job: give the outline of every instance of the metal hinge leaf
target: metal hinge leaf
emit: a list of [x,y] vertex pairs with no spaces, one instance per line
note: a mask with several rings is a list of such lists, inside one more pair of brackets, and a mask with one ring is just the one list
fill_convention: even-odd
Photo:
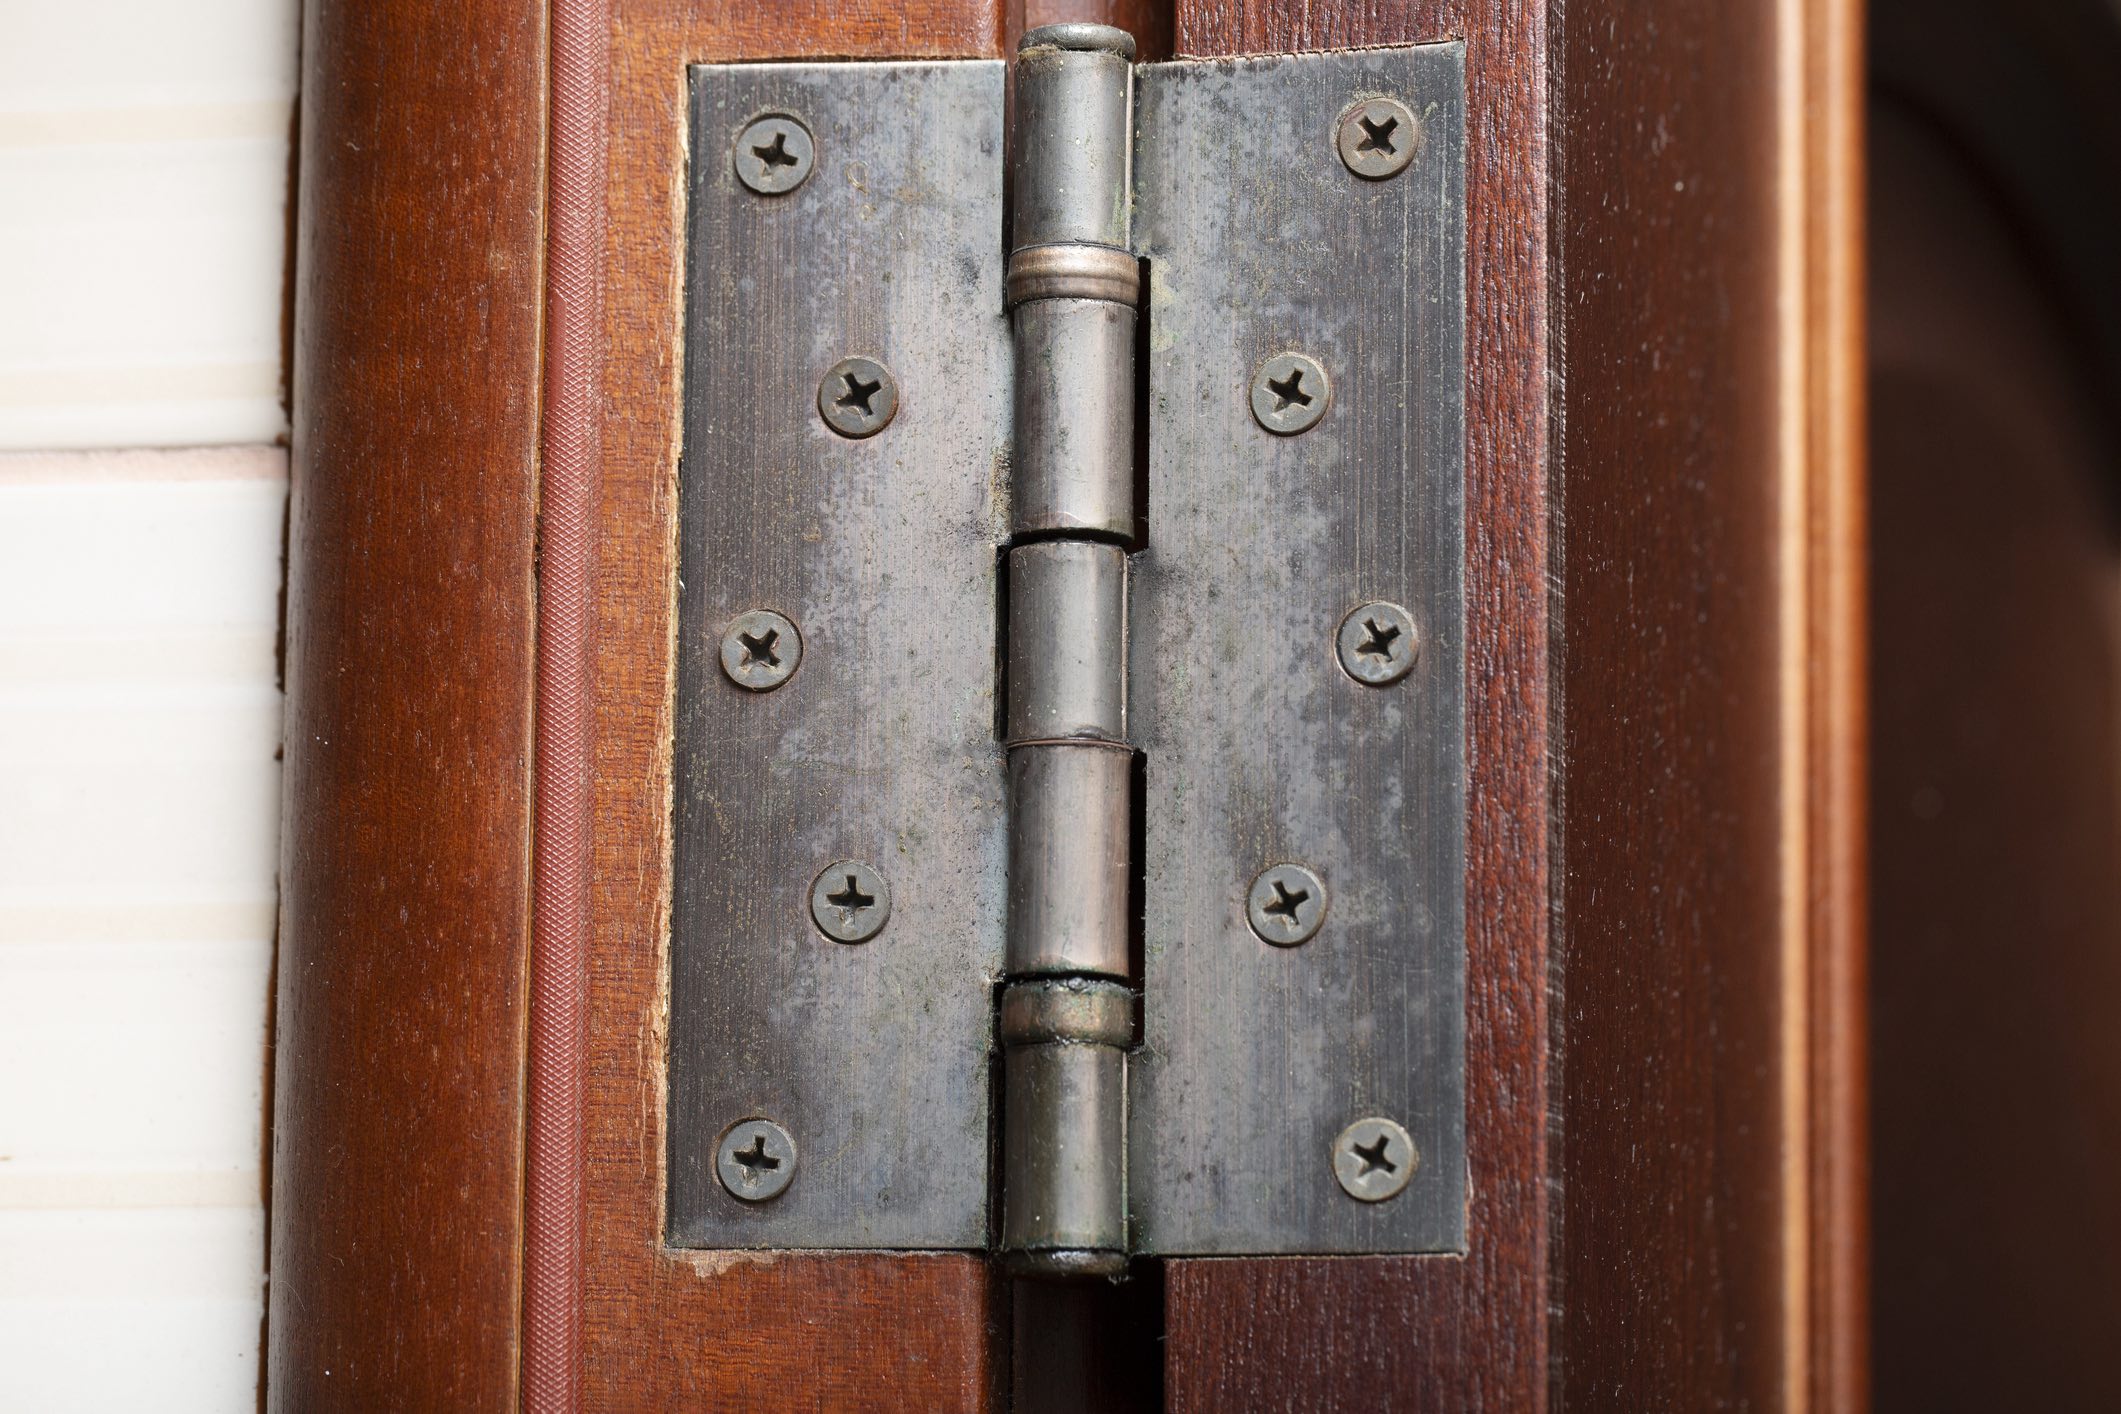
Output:
[[1118,1272],[1132,1254],[1450,1252],[1465,1246],[1464,72],[1459,44],[1138,67],[1118,31],[1069,25],[1028,34],[1017,62],[1014,211],[1001,208],[1002,66],[982,63],[697,66],[694,75],[671,952],[670,1241],[695,1246],[995,1248],[1015,1268],[1056,1276]]

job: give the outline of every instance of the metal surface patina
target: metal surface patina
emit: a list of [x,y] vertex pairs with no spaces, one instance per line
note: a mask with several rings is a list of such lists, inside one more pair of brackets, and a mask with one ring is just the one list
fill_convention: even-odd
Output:
[[[980,1248],[988,1238],[989,1062],[1004,929],[1005,773],[996,734],[997,464],[1007,444],[1010,344],[1004,293],[1000,63],[710,65],[694,68],[674,763],[675,859],[670,974],[670,1240],[708,1247]],[[800,626],[801,669],[765,693],[722,669],[724,627],[763,604]],[[717,1144],[733,1123],[766,1115],[801,1143],[801,1170],[718,1165]],[[760,189],[746,158],[796,126],[811,138],[801,183]],[[763,114],[775,124],[740,144]]]
[[[1150,268],[1148,537],[1133,567],[1128,725],[1146,761],[1144,1041],[1131,1060],[1129,1184],[1136,1250],[1157,1254],[1453,1251],[1463,1248],[1467,1171],[1464,1141],[1464,91],[1462,47],[1454,45],[1144,67],[1138,79],[1135,240]],[[1336,638],[1353,609],[1402,606],[1421,647],[1403,675],[1381,687],[1343,670]],[[1397,1122],[1422,1162],[1381,1202],[1376,1168],[1354,1194],[1327,1161],[1343,1128],[1369,1116]],[[1248,921],[1249,886],[1268,866],[1297,860],[1317,876],[1328,904],[1311,937],[1292,947],[1281,914]],[[1391,114],[1397,104],[1418,120],[1419,136],[1391,175],[1343,160],[1345,114]],[[1330,406],[1303,429],[1276,424],[1266,372],[1295,395],[1277,356],[1298,351],[1330,376]],[[1314,921],[1293,903],[1295,930]]]
[[1133,68],[1126,36],[1092,25],[1030,32],[1019,59],[1014,224],[1003,219],[1003,66],[987,62],[736,66],[694,68],[674,778],[669,1238],[678,1245],[793,1248],[988,1248],[1011,1270],[1050,1277],[1119,1274],[1133,1255],[1462,1252],[1465,1230],[1464,72],[1458,44]]

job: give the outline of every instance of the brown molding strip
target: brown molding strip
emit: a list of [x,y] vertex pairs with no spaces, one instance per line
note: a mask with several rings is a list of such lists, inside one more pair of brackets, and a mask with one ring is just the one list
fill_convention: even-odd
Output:
[[1801,14],[1801,85],[1784,106],[1784,161],[1801,163],[1803,265],[1796,282],[1801,298],[1784,302],[1796,318],[1804,406],[1790,450],[1800,458],[1784,472],[1802,485],[1806,512],[1782,534],[1803,537],[1805,612],[1801,640],[1805,833],[1802,892],[1789,902],[1804,911],[1798,960],[1809,1016],[1798,1063],[1806,1068],[1807,1108],[1793,1118],[1805,1124],[1807,1343],[1800,1369],[1810,1409],[1859,1412],[1871,1404],[1869,878],[1869,479],[1865,239],[1867,8],[1851,0],[1790,0]]
[[607,0],[552,0],[550,16],[545,364],[538,564],[535,893],[530,1019],[524,1277],[523,1407],[533,1414],[566,1414],[579,1406],[584,1215],[582,1110],[585,1081],[587,944],[591,856],[590,803],[592,693],[590,633],[601,366],[609,13]]
[[440,8],[420,0],[312,0],[305,6],[296,248],[281,923],[277,975],[267,1405],[286,1410],[510,1410],[518,1392],[524,1043],[529,930],[533,572],[542,212],[543,6],[533,0],[473,0]]

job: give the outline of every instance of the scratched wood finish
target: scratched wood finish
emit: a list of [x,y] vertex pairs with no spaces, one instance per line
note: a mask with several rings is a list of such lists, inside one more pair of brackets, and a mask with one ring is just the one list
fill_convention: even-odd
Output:
[[1548,812],[1547,189],[1540,180],[1548,76],[1546,6],[1476,0],[1320,6],[1287,0],[1242,5],[1178,0],[1174,52],[1185,57],[1465,39],[1468,78],[1467,269],[1468,738],[1467,1143],[1471,1164],[1468,1254],[1463,1258],[1173,1260],[1166,1264],[1166,1407],[1176,1411],[1379,1409],[1535,1410],[1544,1403],[1547,1374],[1547,1074]]
[[588,1194],[583,1389],[584,1408],[620,1410],[722,1406],[974,1410],[996,1407],[1006,1380],[1006,1289],[976,1254],[747,1256],[675,1251],[664,1246],[666,946],[669,938],[672,654],[682,323],[684,129],[688,63],[805,57],[999,57],[1010,17],[994,0],[937,0],[933,3],[686,4],[676,0],[619,0],[613,5],[604,449],[598,531],[594,817],[597,823],[592,910],[585,1190]]
[[1563,1053],[1559,1363],[1562,1388],[1595,1392],[1606,1408],[1784,1408],[1785,1313],[1780,1028],[1783,1000],[1777,553],[1775,27],[1770,3],[1661,4],[1659,25],[1615,26],[1584,10],[1565,20],[1559,155],[1568,191],[1557,214],[1567,386],[1562,444],[1566,857],[1562,896],[1568,960],[1556,1037]]
[[516,1399],[528,897],[534,533],[545,45],[539,4],[478,0],[442,9],[406,0],[310,0],[304,21],[287,617],[285,803],[276,1035],[267,1399],[272,1408],[508,1410]]
[[1558,1367],[1561,1390],[1625,1408],[1860,1408],[1865,1398],[1863,710],[1859,13],[1838,0],[1783,4],[1686,0],[1657,6],[1657,23],[1616,27],[1589,9],[1570,9],[1563,34],[1557,231],[1565,402],[1558,458],[1563,488],[1565,973],[1556,1035],[1562,1073]]

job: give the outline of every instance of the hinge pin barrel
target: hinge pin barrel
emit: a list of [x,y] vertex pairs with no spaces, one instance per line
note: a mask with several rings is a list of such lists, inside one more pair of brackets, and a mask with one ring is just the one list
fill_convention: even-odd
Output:
[[[1128,542],[1138,538],[1134,469],[1135,382],[1133,364],[1137,315],[1133,306],[1100,298],[1048,297],[1016,305],[1012,321],[1017,370],[1014,394],[1016,440],[1012,466],[1013,520],[1017,533],[1093,534]],[[1100,276],[1104,288],[1119,282]]]
[[1133,39],[1098,25],[1060,25],[1028,32],[1018,52],[1014,244],[1006,276],[1016,361],[1004,736],[1009,749],[1010,850],[1008,947],[999,1028],[1005,1074],[1001,1251],[1004,1264],[1026,1274],[1053,1277],[1119,1275],[1127,1266],[1126,1073],[1134,1029],[1131,890],[1133,752],[1126,739],[1127,545],[1140,542],[1135,486],[1135,337],[1140,268],[1129,248]]
[[1016,69],[1015,185],[1012,214],[1012,248],[1019,249],[1061,242],[1084,242],[1122,249],[1129,245],[1131,140],[1134,39],[1124,31],[1096,24],[1061,24],[1028,31],[1020,41]]
[[1138,539],[1134,476],[1135,393],[1134,351],[1140,268],[1129,247],[1133,39],[1121,31],[1098,25],[1060,25],[1032,31],[1024,37],[1018,61],[1014,236],[1007,280],[1016,351],[1013,517],[1016,533],[1092,534],[1130,542]]

